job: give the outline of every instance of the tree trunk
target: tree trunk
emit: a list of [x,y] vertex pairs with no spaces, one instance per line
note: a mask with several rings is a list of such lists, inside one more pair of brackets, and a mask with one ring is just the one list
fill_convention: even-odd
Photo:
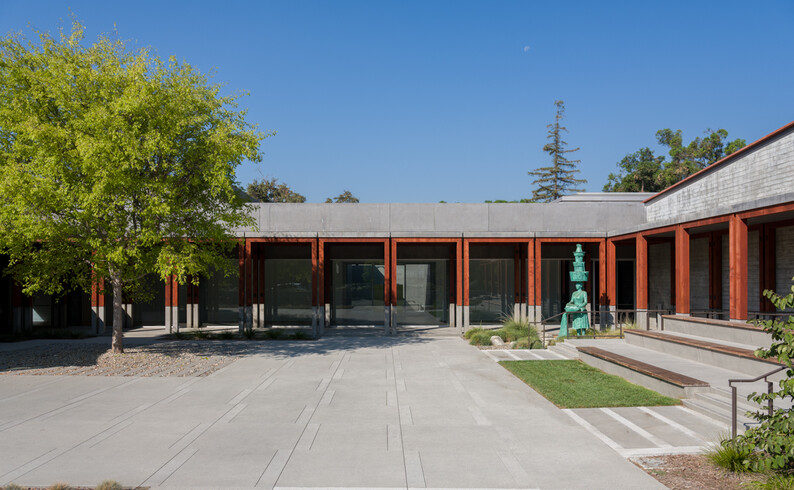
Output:
[[112,343],[112,353],[123,353],[123,316],[122,301],[123,287],[121,279],[118,273],[114,272],[111,272],[111,280],[113,292],[113,320]]

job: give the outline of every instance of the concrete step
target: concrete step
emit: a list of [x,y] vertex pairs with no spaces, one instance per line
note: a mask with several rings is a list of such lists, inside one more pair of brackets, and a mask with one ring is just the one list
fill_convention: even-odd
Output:
[[629,381],[645,387],[667,396],[678,398],[693,397],[697,392],[709,390],[709,383],[653,364],[594,346],[579,346],[580,357],[583,361],[607,373],[620,376]]
[[715,341],[725,341],[738,343],[751,346],[755,348],[763,347],[768,348],[771,343],[771,336],[761,328],[747,323],[672,315],[666,315],[662,317],[664,331],[686,334],[711,339]]
[[[744,374],[750,377],[768,373],[781,365],[775,361],[755,358],[753,346],[731,342],[700,337],[691,335],[667,331],[661,332],[634,330],[626,330],[625,335],[627,343],[672,355]],[[783,375],[779,373],[775,379],[781,379]]]
[[552,346],[547,347],[547,350],[554,352],[568,359],[580,359],[579,353],[576,347],[566,342],[562,342],[556,344]]
[[[730,398],[720,400],[720,395],[714,396],[714,394],[698,393],[695,397],[682,400],[684,406],[720,422],[726,424],[729,428],[732,420]],[[737,409],[737,427],[739,432],[743,432],[748,428],[758,423],[754,420],[744,415],[747,410]],[[730,434],[726,432],[726,437]]]

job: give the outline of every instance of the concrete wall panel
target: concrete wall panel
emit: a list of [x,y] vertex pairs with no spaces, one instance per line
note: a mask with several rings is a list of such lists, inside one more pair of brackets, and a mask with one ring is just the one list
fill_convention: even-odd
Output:
[[794,200],[794,173],[791,169],[794,164],[794,131],[789,131],[714,169],[688,181],[677,188],[649,202],[647,208],[647,218],[649,223],[660,224],[698,219],[787,202]]

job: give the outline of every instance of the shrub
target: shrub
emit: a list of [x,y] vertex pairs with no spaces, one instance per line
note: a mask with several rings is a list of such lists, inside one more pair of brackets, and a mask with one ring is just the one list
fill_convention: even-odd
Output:
[[123,489],[122,485],[117,482],[113,480],[105,480],[99,484],[96,488],[96,490],[121,490]]
[[264,332],[264,336],[266,339],[275,340],[280,339],[282,338],[284,333],[283,330],[279,329],[275,329],[271,328],[272,329],[269,329]]
[[504,335],[503,339],[506,341],[513,341],[528,336],[529,328],[529,323],[526,321],[521,321],[509,318],[504,321],[503,326],[500,330]]
[[475,333],[471,335],[469,340],[471,345],[480,345],[487,346],[491,345],[491,338],[494,334],[493,331],[484,330],[480,329],[480,331]]
[[[760,424],[747,430],[743,435],[737,436],[736,442],[745,451],[751,453],[751,457],[744,461],[745,466],[754,471],[772,471],[780,473],[794,473],[794,417],[790,417],[790,409],[778,408],[770,415],[763,411],[748,414]],[[786,377],[779,382],[779,389],[772,393],[755,393],[748,397],[761,406],[767,405],[768,401],[779,400],[778,405],[787,405],[794,400],[794,369],[791,364],[794,353],[794,315],[788,315],[786,323],[777,319],[755,322],[771,334],[772,342],[769,349],[759,349],[754,352],[757,357],[765,359],[774,358],[786,367]],[[769,290],[764,291],[764,296],[770,299],[779,311],[794,307],[794,285],[789,294],[785,296],[780,296]]]
[[57,482],[50,486],[49,486],[47,490],[69,490],[72,488],[69,484],[61,482]]
[[471,328],[464,333],[463,335],[465,339],[471,339],[472,336],[480,332],[484,331],[484,329],[477,327],[473,328]]
[[295,340],[308,340],[312,339],[312,336],[308,333],[304,331],[298,330],[292,334],[292,338]]
[[790,475],[772,474],[762,481],[756,481],[750,482],[747,486],[752,489],[763,490],[794,490],[794,476]]
[[737,443],[734,439],[726,438],[706,453],[706,457],[716,465],[733,472],[745,472],[750,470],[745,464],[752,452],[743,445]]
[[230,331],[224,331],[217,334],[217,338],[223,340],[233,340],[236,336],[234,332]]
[[251,340],[255,338],[255,332],[253,328],[251,327],[246,327],[243,332],[244,335],[246,339]]

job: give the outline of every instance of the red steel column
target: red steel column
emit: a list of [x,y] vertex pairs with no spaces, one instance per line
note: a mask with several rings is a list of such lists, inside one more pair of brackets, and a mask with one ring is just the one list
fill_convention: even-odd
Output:
[[526,274],[525,286],[527,287],[526,300],[528,309],[527,314],[530,322],[535,320],[535,239],[531,239],[527,243]]
[[647,240],[645,236],[641,234],[637,234],[635,243],[636,253],[636,264],[635,281],[636,289],[635,293],[636,309],[641,310],[648,310],[648,249]]
[[542,303],[541,272],[542,274],[542,241],[538,239],[534,239],[534,267],[532,273],[533,295],[535,310],[535,321],[540,321],[541,315],[540,310]]
[[318,238],[317,243],[317,264],[318,268],[317,273],[317,292],[320,309],[320,326],[321,330],[327,327],[328,325],[327,319],[330,318],[330,311],[328,311],[326,292],[326,282],[325,245],[325,240]]
[[747,320],[748,298],[748,230],[747,223],[736,215],[732,215],[729,222],[729,238],[730,244],[729,253],[730,275],[730,320]]
[[455,267],[456,271],[455,278],[455,322],[456,328],[460,331],[464,328],[463,319],[463,283],[464,279],[463,270],[463,238],[456,240],[455,247]]
[[464,330],[468,329],[469,323],[469,284],[470,280],[469,273],[469,247],[470,245],[468,240],[464,239],[463,242],[463,276],[462,280],[463,286],[463,326]]
[[676,314],[690,314],[690,269],[689,260],[690,252],[689,233],[682,225],[676,226],[675,239],[675,278],[676,300]]

